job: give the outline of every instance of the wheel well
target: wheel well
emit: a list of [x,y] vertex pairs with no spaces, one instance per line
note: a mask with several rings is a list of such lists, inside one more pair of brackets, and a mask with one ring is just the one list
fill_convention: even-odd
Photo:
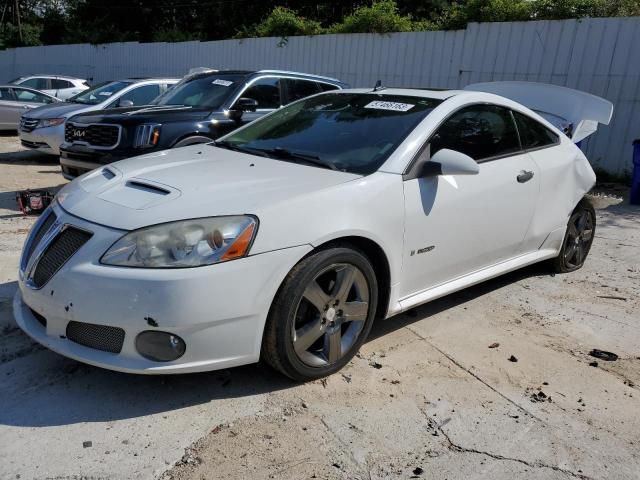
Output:
[[354,248],[362,253],[369,259],[376,274],[379,288],[377,311],[376,317],[380,318],[384,318],[388,310],[391,284],[389,263],[386,255],[383,249],[375,242],[367,238],[358,236],[348,236],[334,239],[320,245],[310,252],[307,256],[321,250],[338,246],[345,246]]
[[211,140],[214,140],[210,137],[212,136],[207,135],[197,132],[191,132],[189,133],[184,135],[175,140],[171,145],[171,149],[172,148],[179,143],[184,140],[191,137],[205,137]]

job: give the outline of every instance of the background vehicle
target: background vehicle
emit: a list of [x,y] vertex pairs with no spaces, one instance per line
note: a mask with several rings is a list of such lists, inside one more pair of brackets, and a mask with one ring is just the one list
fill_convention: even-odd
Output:
[[12,85],[0,86],[0,130],[17,130],[21,116],[26,111],[41,106],[61,102],[57,98],[42,92],[29,88]]
[[9,83],[23,86],[42,91],[48,94],[64,100],[73,96],[89,88],[90,84],[87,80],[64,76],[44,75],[34,75],[30,76],[24,76],[13,80]]
[[170,91],[157,99],[152,107],[113,111],[102,111],[74,116],[66,123],[65,142],[60,148],[62,173],[67,178],[73,178],[97,167],[114,161],[158,150],[208,142],[291,102],[320,92],[344,88],[348,86],[336,79],[307,74],[269,70],[257,71],[209,71],[188,75]]
[[23,146],[58,156],[60,152],[59,147],[64,141],[64,123],[66,119],[81,112],[87,112],[120,107],[127,107],[147,104],[178,82],[178,79],[165,78],[157,79],[128,79],[105,82],[94,86],[86,90],[62,103],[31,110],[24,114],[20,120],[19,135]]
[[[490,278],[536,262],[551,260],[557,272],[570,272],[583,266],[595,235],[595,211],[583,197],[595,182],[595,175],[582,151],[573,143],[590,127],[611,121],[612,105],[605,100],[561,87],[518,85],[521,103],[480,91],[423,91],[404,89],[351,90],[328,92],[293,103],[210,144],[153,153],[102,167],[66,186],[32,231],[23,252],[14,310],[19,326],[43,345],[70,357],[110,369],[141,373],[175,373],[219,369],[263,360],[295,380],[308,380],[335,373],[352,358],[364,342],[375,318],[385,318]],[[523,103],[565,119],[576,126],[570,138]],[[499,90],[509,95],[509,83]]]

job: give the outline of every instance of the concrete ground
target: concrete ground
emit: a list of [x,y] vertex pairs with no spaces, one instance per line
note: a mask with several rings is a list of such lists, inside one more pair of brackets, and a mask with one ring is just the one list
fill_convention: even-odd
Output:
[[[586,267],[573,274],[552,276],[544,266],[533,266],[442,299],[375,325],[371,337],[358,356],[340,373],[321,381],[297,386],[261,364],[213,373],[168,377],[144,377],[111,372],[73,362],[33,344],[16,326],[11,311],[20,247],[34,219],[19,215],[13,201],[15,189],[57,186],[63,182],[55,160],[20,150],[16,137],[0,136],[0,217],[0,478],[113,479],[315,478],[342,479],[420,478],[445,479],[625,479],[640,478],[640,349],[640,208],[620,205],[598,210],[598,231]],[[620,358],[610,362],[588,356],[593,348],[615,352]]]

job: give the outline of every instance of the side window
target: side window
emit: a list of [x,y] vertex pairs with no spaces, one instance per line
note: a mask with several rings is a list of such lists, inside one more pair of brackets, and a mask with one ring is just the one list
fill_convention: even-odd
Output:
[[46,78],[38,77],[40,78],[32,78],[20,83],[20,85],[21,85],[39,90],[43,90],[48,89],[48,82]]
[[46,103],[44,104],[52,103],[52,99],[47,96],[34,91],[23,89],[14,88],[14,94],[18,101],[22,102],[35,103]]
[[441,149],[445,148],[462,152],[479,161],[493,157],[518,152],[520,147],[517,131],[509,110],[498,106],[490,105],[474,105],[464,108],[455,113],[443,123],[431,139],[431,155]]
[[62,89],[73,88],[74,86],[72,83],[66,80],[60,79],[51,79],[51,83],[52,87],[50,88],[57,90]]
[[555,144],[559,142],[559,136],[537,121],[523,114],[514,111],[513,114],[515,118],[523,147],[527,149],[537,148]]
[[255,99],[258,103],[258,109],[275,109],[281,106],[280,88],[282,79],[277,78],[261,78],[254,83],[246,90],[241,95],[241,97]]
[[160,94],[160,88],[158,84],[154,85],[145,85],[134,89],[122,95],[119,101],[128,100],[132,102],[136,106],[143,105],[147,105]]
[[10,88],[2,87],[0,89],[0,101],[14,101],[13,95]]
[[285,80],[287,87],[287,103],[293,102],[300,99],[319,93],[320,91],[318,84],[313,81],[294,79],[287,79]]
[[322,92],[336,90],[340,89],[339,88],[338,86],[330,84],[319,82],[317,82],[318,85]]

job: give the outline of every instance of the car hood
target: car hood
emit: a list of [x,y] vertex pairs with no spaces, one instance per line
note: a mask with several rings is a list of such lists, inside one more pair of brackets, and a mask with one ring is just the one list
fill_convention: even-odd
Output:
[[29,118],[41,119],[48,118],[59,118],[61,117],[66,118],[74,114],[87,108],[87,105],[77,104],[65,102],[60,103],[50,104],[28,110],[28,112],[24,115]]
[[308,166],[235,152],[207,145],[195,145],[178,149],[161,151],[108,165],[80,177],[65,187],[57,196],[59,204],[71,214],[95,223],[123,230],[132,230],[146,226],[184,219],[224,215],[251,214],[260,215],[261,209],[343,183],[361,178],[360,175]]
[[118,108],[95,111],[75,116],[70,120],[79,123],[97,123],[136,124],[145,122],[162,123],[177,121],[202,120],[208,117],[211,112],[211,109],[195,108],[184,106],[148,106],[146,107]]

